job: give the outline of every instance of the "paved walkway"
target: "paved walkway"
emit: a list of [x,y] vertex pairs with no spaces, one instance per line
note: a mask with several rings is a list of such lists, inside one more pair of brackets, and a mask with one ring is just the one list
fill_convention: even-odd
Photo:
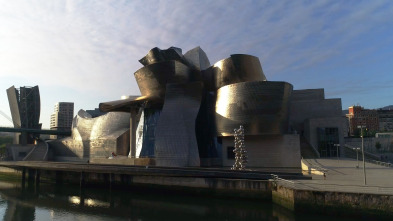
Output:
[[[321,167],[327,169],[326,178],[321,175],[311,175],[313,180],[301,180],[293,181],[293,183],[287,182],[287,185],[291,185],[297,189],[319,190],[326,191],[346,192],[367,193],[384,194],[393,195],[393,168],[383,166],[370,163],[366,163],[366,181],[367,185],[364,185],[363,162],[359,160],[359,168],[356,168],[357,164],[357,160],[345,159],[329,158],[331,159],[307,159],[307,162],[312,165]],[[281,183],[285,183],[285,181],[280,181]]]

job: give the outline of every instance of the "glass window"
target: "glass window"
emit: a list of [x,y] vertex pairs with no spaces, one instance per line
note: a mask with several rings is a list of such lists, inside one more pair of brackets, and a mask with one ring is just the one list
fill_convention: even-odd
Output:
[[337,156],[337,148],[333,145],[335,144],[339,144],[338,128],[317,128],[318,142],[318,147],[320,154],[321,157],[333,157]]

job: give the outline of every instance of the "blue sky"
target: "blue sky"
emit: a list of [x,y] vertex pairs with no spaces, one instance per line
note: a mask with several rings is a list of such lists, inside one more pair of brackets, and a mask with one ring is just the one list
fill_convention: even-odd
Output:
[[[188,0],[102,1],[20,0],[0,0],[0,110],[10,116],[6,89],[13,85],[17,87],[39,85],[41,96],[41,121],[44,127],[49,127],[50,116],[57,101],[75,102],[75,114],[80,109],[95,109],[100,102],[120,99],[121,95],[140,95],[133,73],[143,66],[138,61],[152,48],[157,46],[163,49],[173,46],[182,48],[184,53],[198,45],[206,52],[212,64],[233,54],[243,53],[258,56],[267,79],[273,81],[288,81],[296,89],[325,88],[326,98],[342,98],[343,109],[355,104],[359,104],[367,108],[377,108],[393,104],[393,1],[349,1],[268,1],[228,0],[224,1]],[[0,115],[0,125],[12,125],[9,121]]]

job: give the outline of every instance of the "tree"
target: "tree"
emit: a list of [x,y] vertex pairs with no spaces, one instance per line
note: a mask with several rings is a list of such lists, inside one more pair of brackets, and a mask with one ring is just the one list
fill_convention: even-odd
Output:
[[382,149],[381,148],[381,144],[378,140],[375,144],[375,148],[378,150]]

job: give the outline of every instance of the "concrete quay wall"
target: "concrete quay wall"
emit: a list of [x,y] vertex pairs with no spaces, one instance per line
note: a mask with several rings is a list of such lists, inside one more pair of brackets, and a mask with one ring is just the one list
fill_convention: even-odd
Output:
[[147,186],[172,190],[186,190],[218,196],[222,196],[240,198],[270,200],[271,198],[271,186],[270,182],[266,180],[264,181],[251,180],[233,179],[211,178],[176,177],[168,177],[148,176],[140,177],[133,177],[132,184],[140,186]]
[[[299,189],[294,186],[281,184],[275,180],[270,180],[266,175],[243,172],[238,172],[227,170],[207,170],[192,168],[187,169],[159,168],[105,166],[73,163],[69,164],[59,163],[54,164],[51,169],[40,167],[40,163],[26,162],[19,163],[1,163],[17,170],[25,169],[29,181],[37,182],[54,181],[58,184],[74,183],[79,185],[83,188],[88,188],[95,185],[100,185],[105,188],[140,189],[144,191],[167,191],[177,193],[193,194],[237,198],[271,201],[296,213],[316,213],[354,217],[393,218],[393,195],[388,195],[364,193],[353,193],[345,192]],[[83,171],[78,167],[84,167]]]
[[162,191],[185,192],[193,194],[207,194],[213,196],[218,196],[238,198],[266,200],[270,201],[272,197],[271,184],[269,180],[237,179],[187,176],[148,175],[144,174],[140,175],[97,173],[92,172],[86,173],[67,171],[44,171],[40,170],[40,178],[48,180],[56,181],[57,184],[64,184],[68,183],[79,184],[87,188],[90,186],[99,186],[113,188],[120,188],[124,189],[137,188],[145,189],[149,191]]
[[391,219],[393,218],[393,195],[384,195],[365,193],[334,192],[330,191],[300,190],[289,187],[281,186],[275,186],[272,191],[272,201],[277,204],[297,213],[311,212],[316,213],[353,217],[361,217],[363,218],[368,217],[372,218]]

